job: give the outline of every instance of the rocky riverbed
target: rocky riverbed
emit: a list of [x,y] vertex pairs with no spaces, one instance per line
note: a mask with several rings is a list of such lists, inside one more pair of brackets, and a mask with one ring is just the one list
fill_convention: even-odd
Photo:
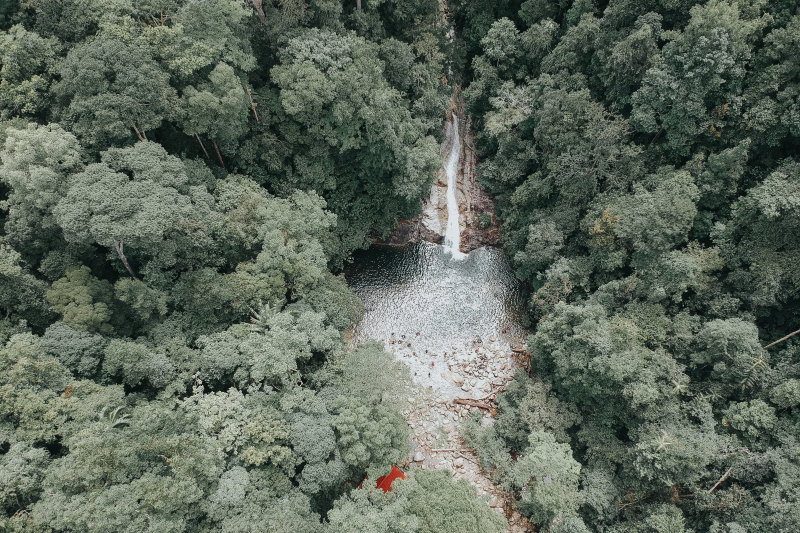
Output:
[[400,360],[407,364],[414,375],[413,394],[408,396],[408,406],[404,411],[413,435],[414,449],[408,462],[423,468],[449,469],[457,479],[465,479],[477,488],[479,494],[485,495],[490,506],[505,515],[509,522],[508,533],[520,533],[531,530],[528,521],[515,510],[510,496],[496,486],[481,468],[475,454],[464,445],[460,431],[463,421],[474,412],[481,413],[485,425],[492,424],[496,397],[513,377],[514,373],[527,363],[524,356],[513,352],[511,347],[518,343],[519,338],[513,338],[510,334],[484,339],[477,338],[439,353],[414,349],[415,335],[402,334],[385,340],[389,350]]

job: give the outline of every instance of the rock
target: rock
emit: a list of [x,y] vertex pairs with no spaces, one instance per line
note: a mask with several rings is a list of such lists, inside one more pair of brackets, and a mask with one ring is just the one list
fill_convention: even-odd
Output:
[[417,451],[414,455],[413,460],[416,462],[422,462],[424,459],[424,455],[421,451]]
[[493,495],[489,503],[490,507],[495,508],[499,508],[503,506],[498,497]]
[[457,458],[454,462],[454,466],[457,468],[463,468],[464,464],[464,460],[461,458]]
[[470,391],[470,389],[469,385],[465,383],[461,387],[462,390],[466,392]]
[[464,383],[464,379],[462,376],[455,374],[457,375],[452,375],[452,379],[451,380],[454,384],[458,386],[462,386]]
[[375,236],[373,238],[373,242],[393,246],[404,246],[410,243],[424,241],[429,241],[440,245],[443,241],[443,236],[425,226],[418,218],[408,220],[403,220],[399,221],[397,226],[392,232],[387,239],[383,240]]

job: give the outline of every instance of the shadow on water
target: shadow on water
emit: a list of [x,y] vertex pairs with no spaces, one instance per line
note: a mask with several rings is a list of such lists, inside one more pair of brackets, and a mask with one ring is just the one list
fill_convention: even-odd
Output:
[[363,342],[372,339],[386,343],[393,333],[406,336],[407,341],[413,342],[414,349],[447,350],[454,345],[462,346],[478,338],[503,337],[513,342],[516,337],[524,338],[524,329],[521,324],[523,297],[519,283],[513,274],[507,257],[501,249],[481,248],[473,251],[465,258],[456,260],[440,245],[424,242],[400,249],[376,246],[354,254],[354,260],[345,270],[347,281],[365,304],[366,314],[354,331],[354,341]]

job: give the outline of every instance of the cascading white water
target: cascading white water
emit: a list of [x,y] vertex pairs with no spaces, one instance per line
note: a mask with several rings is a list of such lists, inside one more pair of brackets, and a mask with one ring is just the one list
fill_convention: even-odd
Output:
[[448,134],[452,143],[450,153],[446,162],[445,171],[447,179],[447,190],[446,195],[448,218],[444,241],[444,248],[455,258],[462,258],[467,255],[460,252],[460,233],[458,204],[456,198],[457,175],[459,166],[460,154],[461,148],[458,127],[458,118],[453,112],[451,121],[448,128]]

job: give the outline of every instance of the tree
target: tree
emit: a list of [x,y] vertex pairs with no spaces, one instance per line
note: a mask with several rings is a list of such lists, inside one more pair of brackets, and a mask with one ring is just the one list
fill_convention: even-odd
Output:
[[[220,220],[213,211],[213,198],[204,187],[198,185],[180,159],[170,155],[158,144],[145,141],[125,149],[111,149],[103,153],[100,163],[91,164],[82,172],[72,177],[70,187],[53,211],[67,241],[102,246],[118,257],[120,266],[133,278],[143,275],[158,282],[161,271],[179,266],[190,266],[200,250],[211,245],[211,239]],[[132,266],[128,260],[129,256],[140,261]],[[140,267],[141,274],[133,266]]]
[[98,334],[87,332],[73,327],[62,322],[56,322],[46,329],[41,340],[41,348],[44,353],[59,360],[62,365],[68,369],[75,377],[87,379],[96,377],[102,360],[107,340]]
[[21,247],[26,257],[38,262],[47,250],[56,247],[61,239],[61,233],[53,214],[54,207],[65,195],[69,187],[69,175],[83,169],[82,150],[76,138],[56,124],[45,126],[29,124],[23,129],[8,128],[4,149],[0,153],[2,164],[2,180],[10,189],[6,203],[8,215],[5,225],[5,233],[9,241]]
[[173,369],[167,357],[162,353],[155,352],[142,344],[114,339],[105,347],[102,368],[103,374],[112,379],[120,379],[126,385],[130,387],[136,387],[147,381],[152,388],[158,389],[163,387],[169,383]]
[[744,117],[748,127],[759,134],[754,136],[755,142],[761,142],[769,146],[776,146],[788,137],[797,137],[800,132],[800,115],[798,115],[798,94],[797,85],[800,74],[800,64],[796,55],[790,51],[796,47],[800,25],[800,16],[793,16],[784,27],[775,27],[764,39],[764,46],[759,49],[753,60],[754,66],[748,74],[744,96],[748,105]]
[[662,33],[662,17],[657,13],[652,12],[641,16],[637,19],[628,35],[613,44],[609,51],[604,53],[606,61],[599,61],[601,71],[599,76],[607,90],[606,101],[618,109],[623,109],[630,104],[632,93],[640,86],[645,75],[652,65],[659,53],[658,41]]
[[[689,172],[674,171],[668,168],[662,168],[658,173],[650,176],[645,185],[635,184],[633,194],[617,198],[615,206],[608,210],[613,219],[609,219],[610,232],[612,236],[612,241],[626,247],[631,252],[631,263],[634,267],[641,268],[647,265],[652,259],[654,255],[665,252],[686,242],[696,214],[695,202],[700,195]],[[594,233],[596,250],[601,250],[607,247],[606,241],[601,241],[599,235],[607,233],[601,218],[595,220],[590,233]]]
[[797,195],[796,191],[797,181],[800,176],[800,166],[794,160],[785,160],[760,183],[750,189],[733,204],[729,223],[715,227],[713,238],[720,243],[724,255],[730,263],[733,270],[728,281],[734,289],[752,308],[774,306],[784,301],[787,295],[794,292],[796,284],[790,265],[794,262],[798,250],[792,229],[798,222],[796,203]]
[[674,38],[664,46],[654,66],[647,71],[640,87],[632,96],[631,123],[640,131],[658,135],[663,131],[668,148],[680,155],[686,155],[697,140],[722,135],[723,130],[740,119],[741,110],[737,104],[746,72],[745,66],[751,56],[751,44],[764,26],[764,19],[745,20],[741,18],[738,7],[721,0],[716,0],[703,6],[697,5],[690,10],[691,18],[681,34],[669,34]]
[[486,532],[498,532],[503,530],[504,520],[479,499],[470,485],[463,480],[452,482],[449,472],[440,470],[414,470],[408,473],[408,479],[395,481],[390,492],[385,494],[372,487],[355,490],[349,495],[338,500],[328,516],[330,521],[325,530],[334,533],[345,533],[369,530],[380,530],[396,532],[434,533],[443,531]]
[[52,92],[58,103],[57,115],[82,141],[100,151],[114,143],[128,143],[135,139],[146,140],[148,131],[158,128],[165,119],[171,118],[175,100],[175,91],[169,83],[169,77],[145,50],[112,37],[101,34],[96,38],[78,45],[69,52],[59,68],[61,80],[53,86]]
[[193,2],[184,2],[173,12],[161,10],[169,16],[170,25],[166,27],[155,26],[144,31],[144,39],[151,41],[155,54],[164,60],[168,69],[182,81],[198,80],[205,78],[201,75],[220,63],[228,65],[240,73],[252,71],[256,65],[246,27],[246,23],[253,10],[243,2],[231,2],[224,0],[202,0]]
[[68,270],[65,277],[54,282],[51,288],[47,293],[47,300],[54,311],[62,315],[62,320],[67,324],[77,329],[92,332],[110,333],[113,329],[110,323],[113,308],[112,297],[112,288],[109,282],[94,277],[87,266]]
[[41,448],[36,448],[25,442],[21,442],[13,444],[0,460],[0,479],[2,483],[0,491],[0,507],[12,514],[38,499],[41,491],[44,471],[50,461],[49,453]]
[[14,320],[21,320],[37,328],[43,328],[53,317],[45,297],[48,289],[47,284],[30,274],[23,266],[20,254],[0,239],[0,303],[0,309],[4,310],[6,317],[10,317]]
[[352,35],[338,36],[326,31],[309,30],[290,40],[280,55],[281,62],[270,71],[279,92],[282,120],[278,127],[284,137],[295,146],[291,177],[280,188],[295,187],[314,190],[325,198],[330,209],[338,216],[337,233],[345,250],[362,246],[371,227],[385,233],[398,216],[418,208],[418,202],[429,186],[438,163],[436,143],[419,120],[412,117],[399,93],[390,87],[383,76],[383,64],[375,58],[376,50],[365,41]]
[[273,468],[257,469],[248,470],[240,466],[234,466],[221,475],[217,489],[209,497],[209,516],[214,522],[218,530],[228,533],[243,532],[256,533],[262,531],[281,533],[295,532],[302,533],[316,533],[322,528],[319,515],[312,510],[309,498],[291,485],[291,480],[284,474]]
[[522,493],[519,505],[520,511],[531,518],[533,522],[546,524],[560,514],[570,515],[576,511],[581,502],[578,492],[578,484],[580,472],[580,464],[573,459],[569,445],[557,443],[551,434],[543,431],[533,431],[529,436],[529,445],[522,456],[516,461],[505,484],[508,489],[512,487]]
[[528,447],[530,433],[539,429],[545,430],[559,442],[569,442],[567,430],[579,424],[581,418],[574,406],[560,401],[550,393],[551,385],[530,378],[523,372],[517,372],[502,396],[498,397],[498,412],[494,430],[509,448],[521,451]]
[[185,87],[181,101],[180,121],[185,132],[190,135],[203,135],[212,139],[215,144],[219,140],[223,150],[234,152],[238,140],[246,133],[249,108],[245,91],[233,69],[225,63],[218,63],[209,74],[207,83],[199,84],[197,88],[191,85]]
[[13,25],[6,34],[0,35],[0,97],[0,107],[3,117],[36,115],[47,107],[47,96],[54,74],[57,54],[60,48],[55,38],[44,39],[34,32],[30,32],[20,25]]

